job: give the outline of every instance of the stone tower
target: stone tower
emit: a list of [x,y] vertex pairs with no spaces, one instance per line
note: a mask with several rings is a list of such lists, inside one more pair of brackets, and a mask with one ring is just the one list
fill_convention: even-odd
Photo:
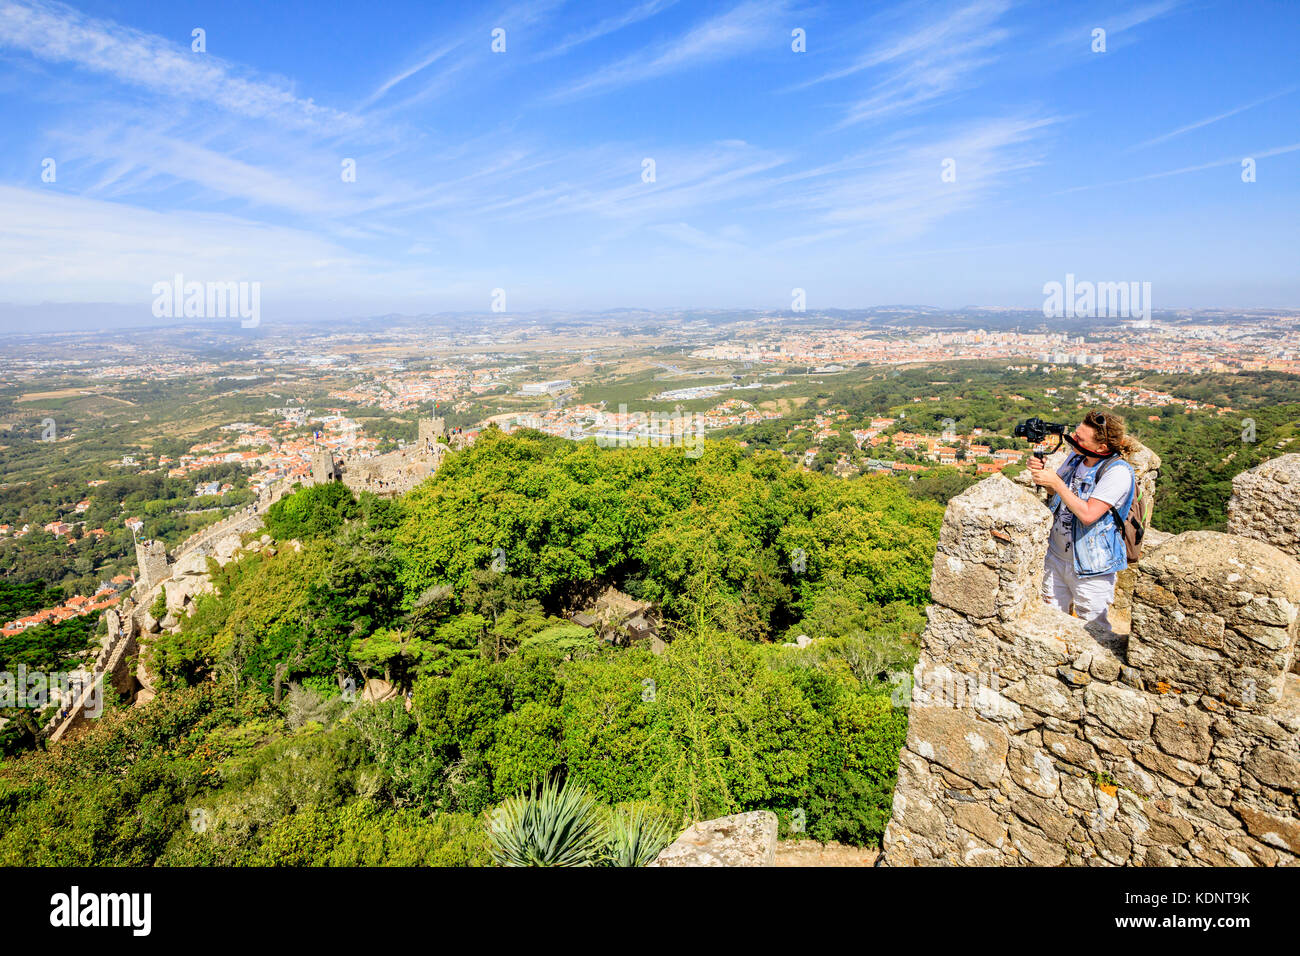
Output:
[[312,477],[314,485],[332,482],[340,478],[341,473],[330,449],[322,446],[317,446],[312,453]]
[[445,419],[441,417],[419,419],[417,441],[422,448],[427,440],[435,444],[445,437]]
[[170,574],[165,546],[160,540],[141,540],[136,542],[136,553],[138,570],[137,585],[145,592],[161,581],[166,580]]

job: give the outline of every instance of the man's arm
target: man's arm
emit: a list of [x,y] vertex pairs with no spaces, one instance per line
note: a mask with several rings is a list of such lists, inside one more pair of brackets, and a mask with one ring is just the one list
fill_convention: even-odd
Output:
[[1042,462],[1032,458],[1029,464],[1032,480],[1036,484],[1047,488],[1058,495],[1071,512],[1077,516],[1085,525],[1091,525],[1109,511],[1110,503],[1099,499],[1095,494],[1086,501],[1080,498],[1072,492],[1067,483],[1059,474],[1045,467]]
[[1111,503],[1100,500],[1095,495],[1086,500],[1081,499],[1071,491],[1069,487],[1063,484],[1056,490],[1068,509],[1073,513],[1086,525],[1091,525],[1108,513]]

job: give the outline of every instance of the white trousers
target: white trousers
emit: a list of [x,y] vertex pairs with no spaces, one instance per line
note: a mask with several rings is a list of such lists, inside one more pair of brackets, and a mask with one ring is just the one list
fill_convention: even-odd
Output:
[[1084,621],[1090,630],[1111,633],[1107,612],[1114,599],[1114,591],[1117,575],[1113,572],[1106,574],[1081,577],[1075,572],[1072,553],[1068,552],[1062,556],[1056,554],[1049,548],[1046,559],[1042,591],[1044,602],[1067,613],[1073,608],[1074,615]]

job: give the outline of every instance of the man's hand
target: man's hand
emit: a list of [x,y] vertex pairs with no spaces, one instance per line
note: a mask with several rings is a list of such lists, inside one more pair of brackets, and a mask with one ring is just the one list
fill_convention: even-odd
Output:
[[1045,487],[1051,491],[1059,494],[1064,488],[1064,480],[1054,470],[1046,468],[1044,461],[1036,456],[1031,456],[1028,464],[1031,480],[1038,486]]

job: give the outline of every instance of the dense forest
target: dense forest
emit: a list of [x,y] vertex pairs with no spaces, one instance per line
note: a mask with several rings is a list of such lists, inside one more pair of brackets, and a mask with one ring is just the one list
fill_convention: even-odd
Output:
[[[404,499],[355,498],[338,484],[300,490],[266,516],[276,544],[211,572],[218,593],[203,596],[179,632],[155,639],[153,664],[166,689],[146,708],[112,708],[69,743],[0,763],[0,863],[189,864],[485,863],[499,858],[489,823],[548,783],[579,793],[613,831],[653,831],[666,839],[687,821],[746,809],[771,808],[790,827],[822,840],[877,845],[887,818],[907,713],[891,700],[891,681],[913,665],[942,508],[883,476],[846,482],[793,469],[779,453],[747,455],[732,442],[711,443],[698,460],[666,448],[603,450],[523,431],[507,437],[492,429]],[[565,616],[610,584],[659,608],[666,651],[609,645]],[[394,701],[362,704],[355,689],[374,676],[398,690]],[[803,632],[823,639],[806,648],[782,646]]]

